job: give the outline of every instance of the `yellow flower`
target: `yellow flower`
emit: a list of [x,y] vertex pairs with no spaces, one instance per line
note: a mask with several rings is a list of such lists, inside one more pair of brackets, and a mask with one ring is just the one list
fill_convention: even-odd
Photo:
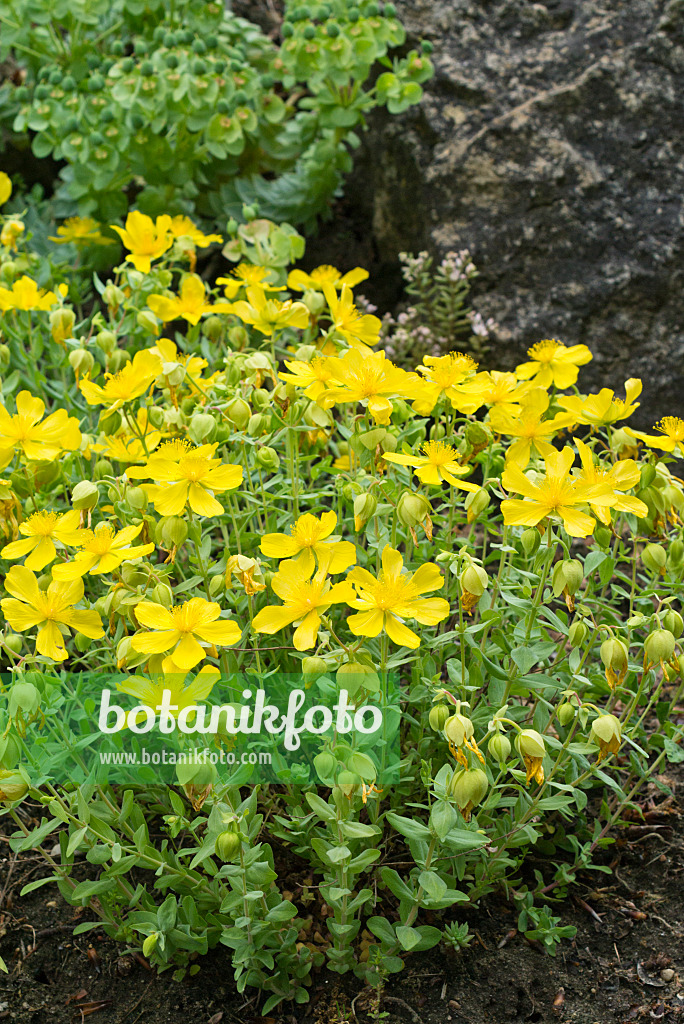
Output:
[[188,216],[179,215],[172,218],[169,227],[170,232],[174,238],[182,238],[191,240],[195,246],[201,248],[206,247],[215,242],[218,243],[224,242],[222,236],[215,234],[205,235],[194,223]]
[[339,298],[335,286],[325,283],[322,287],[330,312],[332,321],[331,329],[343,336],[349,345],[374,346],[379,339],[382,323],[379,318],[370,314],[361,314],[354,305],[352,292],[347,284],[343,284]]
[[0,232],[0,244],[9,249],[17,249],[17,239],[23,234],[25,227],[23,221],[13,218],[5,222]]
[[625,382],[625,400],[615,397],[615,392],[605,387],[597,393],[586,396],[576,395],[558,397],[558,404],[564,409],[573,414],[575,423],[589,425],[593,427],[611,425],[617,421],[629,418],[641,403],[634,401],[642,392],[642,380],[635,378],[631,378]]
[[4,406],[0,404],[0,470],[8,465],[16,451],[20,451],[27,460],[43,460],[52,461],[64,450],[74,451],[79,448],[82,439],[78,420],[74,417],[69,417],[65,409],[60,409],[43,419],[45,405],[41,399],[33,396],[27,391],[22,391],[17,395],[16,402],[17,413],[11,416]]
[[340,402],[364,402],[374,420],[380,424],[389,424],[392,411],[391,397],[403,397],[411,393],[418,376],[400,369],[386,359],[384,351],[374,352],[351,348],[341,357],[332,357],[328,360],[333,388],[326,390],[319,399],[319,404],[329,407]]
[[301,270],[297,269],[290,272],[287,279],[287,286],[291,289],[299,291],[309,290],[316,291],[322,291],[325,285],[329,285],[339,290],[346,285],[350,288],[367,279],[369,275],[367,271],[361,268],[356,268],[343,275],[335,267],[328,265],[323,265],[313,269],[309,275]]
[[240,640],[241,630],[233,620],[218,620],[221,613],[220,605],[196,597],[169,610],[160,605],[145,601],[139,602],[134,610],[138,622],[153,631],[148,633],[136,633],[131,638],[131,645],[137,652],[145,654],[158,654],[170,652],[173,663],[182,671],[188,671],[210,654],[215,646],[232,646]]
[[506,461],[514,463],[523,471],[527,466],[533,451],[541,456],[548,456],[555,451],[549,440],[573,422],[573,417],[567,413],[559,414],[547,421],[542,418],[548,409],[550,401],[549,396],[543,389],[535,388],[522,398],[522,404],[509,411],[502,406],[495,406],[490,413],[490,424],[496,432],[516,439],[506,452]]
[[483,371],[457,389],[457,395],[452,402],[455,408],[464,413],[471,414],[483,405],[501,409],[506,412],[515,412],[532,387],[530,383],[520,383],[514,373],[497,371]]
[[158,513],[164,516],[181,515],[188,503],[193,512],[201,516],[223,515],[224,509],[213,495],[238,487],[242,481],[243,469],[238,465],[226,465],[214,456],[218,443],[193,447],[186,441],[178,440],[164,443],[150,458],[145,467],[132,467],[126,472],[129,477],[135,479],[151,479],[164,486],[149,485],[145,488]]
[[61,626],[81,634],[91,639],[100,639],[104,634],[100,618],[96,611],[77,611],[74,607],[83,597],[84,591],[83,582],[79,579],[69,583],[51,582],[45,592],[40,589],[35,574],[24,566],[13,566],[6,576],[4,586],[12,597],[1,600],[2,613],[12,629],[18,632],[25,632],[35,626],[39,627],[36,644],[36,652],[59,662],[67,658]]
[[633,459],[620,460],[609,468],[604,468],[600,463],[596,466],[592,451],[586,444],[576,437],[575,442],[579,450],[582,468],[577,478],[589,487],[603,483],[609,485],[614,494],[614,500],[609,507],[589,501],[592,513],[605,525],[610,525],[611,519],[610,508],[635,515],[642,519],[648,517],[648,506],[638,498],[621,493],[639,485],[640,481],[640,467]]
[[420,638],[405,625],[404,619],[413,619],[424,625],[435,625],[448,616],[450,609],[448,601],[442,598],[424,598],[422,594],[443,588],[444,580],[438,566],[433,563],[425,563],[413,574],[403,572],[403,557],[398,551],[386,544],[382,554],[382,569],[377,579],[360,566],[354,569],[347,575],[347,581],[356,587],[357,595],[351,606],[362,610],[348,618],[348,626],[355,635],[375,637],[384,629],[391,640],[400,645],[415,649],[420,645]]
[[672,416],[667,416],[655,424],[655,429],[661,431],[661,435],[651,435],[625,427],[625,433],[643,442],[649,447],[676,454],[680,458],[684,457],[684,419]]
[[315,356],[309,363],[300,360],[284,361],[286,366],[291,372],[278,374],[280,380],[304,389],[305,396],[316,402],[330,385],[332,370],[329,365],[329,361],[326,357]]
[[266,534],[261,541],[261,551],[265,556],[277,558],[296,558],[297,564],[310,576],[314,570],[316,561],[327,566],[327,572],[332,574],[341,572],[356,562],[356,550],[354,544],[348,541],[340,541],[331,535],[337,523],[337,516],[334,511],[323,512],[320,519],[309,513],[302,514],[291,528],[290,535],[279,533]]
[[160,374],[161,360],[148,349],[136,353],[132,361],[128,363],[116,374],[105,373],[105,385],[98,385],[86,378],[80,381],[78,386],[89,405],[105,405],[109,411],[114,411],[143,394]]
[[113,240],[103,235],[100,230],[101,225],[95,218],[74,216],[65,220],[64,224],[57,228],[57,236],[49,236],[50,240],[58,244],[73,243],[77,245],[82,244],[92,244],[109,245],[114,244]]
[[268,336],[287,327],[303,329],[309,325],[309,311],[304,303],[290,300],[283,302],[267,298],[264,286],[251,286],[246,289],[247,301],[241,300],[231,304],[230,311],[245,323],[251,324],[261,333]]
[[142,529],[143,525],[125,527],[117,533],[110,523],[101,523],[93,530],[82,530],[76,543],[81,547],[72,561],[56,565],[53,569],[53,578],[60,581],[70,581],[89,573],[93,575],[108,573],[117,568],[124,562],[135,560],[154,551],[155,545],[151,543],[131,547],[131,541],[137,537]]
[[471,357],[460,352],[452,352],[442,357],[424,356],[422,366],[418,366],[417,371],[425,378],[416,385],[416,397],[412,407],[419,415],[429,415],[441,398],[447,398],[453,403],[460,395],[459,386],[474,375],[478,365]]
[[176,296],[170,296],[154,293],[148,297],[147,302],[149,307],[158,318],[165,322],[181,318],[193,325],[197,324],[202,316],[212,313],[224,312],[231,312],[231,307],[226,303],[219,303],[213,306],[206,301],[205,284],[197,274],[186,274],[181,283],[180,294]]
[[568,388],[576,382],[580,366],[584,365],[593,359],[591,351],[583,343],[568,347],[557,340],[546,339],[537,343],[530,348],[527,353],[531,361],[520,365],[516,369],[517,378],[526,380],[533,377],[535,386],[546,388],[553,386],[562,389]]
[[0,205],[3,205],[10,197],[12,193],[12,184],[11,180],[7,174],[0,171]]
[[569,446],[544,458],[546,474],[535,483],[514,463],[509,463],[502,475],[502,484],[508,490],[524,495],[527,500],[507,499],[500,504],[505,524],[514,525],[535,526],[548,516],[555,515],[560,517],[567,533],[574,537],[587,537],[593,532],[595,521],[580,508],[590,502],[595,505],[612,506],[617,498],[608,482],[604,481],[591,485],[578,478],[571,478],[570,470],[574,463],[575,453]]
[[226,586],[231,587],[231,579],[234,574],[244,589],[246,594],[251,596],[266,589],[266,587],[260,561],[240,554],[228,556],[226,564]]
[[[141,676],[132,676],[115,685],[117,690],[137,698],[139,703],[156,711],[162,703],[164,691],[168,690],[170,694],[169,705],[169,712],[174,719],[187,707],[195,706],[208,697],[221,675],[215,666],[205,665],[188,685],[184,685],[187,673],[171,671],[152,678]],[[139,712],[140,721],[144,719],[144,712]]]
[[423,456],[412,456],[394,453],[384,453],[383,458],[388,461],[406,466],[416,467],[415,474],[423,483],[438,485],[445,481],[451,485],[458,486],[468,491],[474,492],[480,490],[480,485],[457,479],[457,477],[469,473],[472,467],[461,465],[458,460],[458,453],[456,449],[442,441],[429,441],[422,444]]
[[266,291],[280,291],[285,290],[285,286],[278,286],[271,283],[268,279],[271,272],[269,268],[244,263],[240,263],[233,272],[232,276],[216,278],[216,284],[225,286],[224,293],[227,298],[233,300],[241,288],[258,287]]
[[[34,281],[24,274],[19,280],[13,283],[11,290],[0,286],[0,312],[14,309],[25,311],[37,310],[42,311],[48,310],[54,305],[60,301],[58,295],[53,292],[40,289]],[[65,285],[60,285],[58,290],[62,298],[68,290]]]
[[57,557],[54,539],[64,545],[77,545],[81,534],[79,530],[80,514],[79,510],[72,510],[61,515],[53,511],[42,511],[34,513],[27,521],[19,526],[19,531],[26,539],[14,541],[4,547],[0,553],[3,558],[16,559],[28,555],[24,563],[28,569],[40,571]]
[[327,577],[327,566],[323,564],[312,578],[312,560],[308,560],[308,566],[304,560],[285,560],[280,565],[278,572],[274,574],[271,584],[273,591],[284,602],[283,606],[267,606],[261,609],[252,622],[253,629],[257,632],[272,634],[294,623],[297,627],[293,636],[294,647],[300,652],[315,646],[322,616],[332,604],[348,603],[354,599],[354,590],[348,582],[332,584]]
[[130,251],[125,260],[132,262],[136,270],[142,273],[149,273],[152,260],[156,260],[167,251],[173,243],[173,236],[171,232],[172,217],[165,214],[157,217],[156,223],[148,216],[135,209],[128,214],[124,229],[114,225],[109,226],[120,235],[124,247]]

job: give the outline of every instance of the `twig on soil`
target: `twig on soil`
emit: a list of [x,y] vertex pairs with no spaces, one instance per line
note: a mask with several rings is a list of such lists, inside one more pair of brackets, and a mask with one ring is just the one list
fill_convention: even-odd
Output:
[[7,875],[2,891],[0,894],[0,909],[4,903],[10,881],[17,859],[17,853],[14,851],[12,857]]
[[123,1024],[126,1019],[142,1002],[152,986],[154,982],[154,977],[148,984],[140,997],[124,1014],[120,1019],[119,1024]]
[[422,1018],[418,1014],[410,1005],[400,998],[391,996],[383,995],[383,1002],[389,1002],[397,1004],[403,1007],[411,1016],[413,1020],[419,1024],[423,1024]]

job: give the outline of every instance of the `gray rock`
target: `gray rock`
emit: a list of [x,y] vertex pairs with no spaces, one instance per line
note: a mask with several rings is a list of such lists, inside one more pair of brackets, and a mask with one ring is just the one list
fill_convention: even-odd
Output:
[[394,266],[398,250],[444,252],[469,247],[481,274],[475,290],[477,308],[500,325],[492,347],[491,364],[510,368],[533,342],[549,337],[590,346],[595,360],[580,373],[583,388],[620,387],[627,376],[642,376],[645,385],[638,422],[649,426],[664,414],[684,414],[684,304],[682,254],[684,235],[684,0],[398,0],[397,7],[414,46],[421,37],[434,42],[435,77],[427,85],[424,103],[399,117],[375,114],[350,191],[357,199],[362,190],[378,265]]

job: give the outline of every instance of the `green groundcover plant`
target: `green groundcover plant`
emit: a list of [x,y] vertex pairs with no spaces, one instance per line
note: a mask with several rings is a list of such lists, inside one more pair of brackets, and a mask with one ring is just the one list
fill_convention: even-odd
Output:
[[[196,249],[216,244],[190,222],[134,211],[114,226],[126,255],[109,277],[95,277],[97,300],[82,306],[78,270],[37,257],[17,206],[0,223],[0,361],[0,499],[3,683],[0,699],[0,799],[16,825],[13,850],[41,849],[52,872],[23,890],[56,881],[65,899],[86,909],[78,933],[97,926],[176,977],[202,970],[201,954],[220,944],[230,949],[238,988],[261,988],[265,1013],[284,1000],[307,1001],[312,967],[324,964],[379,986],[413,954],[445,941],[459,948],[470,940],[460,912],[497,891],[517,907],[519,930],[554,951],[568,934],[553,906],[582,870],[603,870],[600,854],[647,781],[662,787],[666,764],[681,761],[681,666],[684,485],[670,467],[684,447],[684,422],[667,414],[651,433],[629,427],[642,386],[638,379],[585,395],[576,384],[592,353],[584,346],[543,339],[513,373],[481,369],[467,352],[432,355],[404,370],[377,348],[383,323],[358,307],[354,291],[367,275],[361,268],[290,269],[304,250],[295,228],[262,219],[229,226],[223,271],[211,282],[194,273]],[[386,781],[383,743],[367,746],[331,728],[316,738],[308,781],[285,763],[273,783],[261,782],[253,766],[177,765],[167,781],[152,774],[120,785],[100,772],[93,752],[95,701],[80,696],[80,678],[104,673],[123,707],[156,707],[167,688],[177,709],[216,699],[237,705],[236,688],[284,675],[318,702],[346,691],[355,707],[400,708],[398,775]],[[72,253],[108,243],[101,224],[77,220],[68,227]],[[283,889],[291,855],[307,863],[313,884],[297,898]],[[219,727],[201,741],[211,751],[234,750],[235,734]],[[22,809],[28,799],[43,809],[37,827]],[[0,174],[0,201],[9,201],[10,181]]]
[[108,220],[123,217],[133,197],[137,208],[154,215],[172,208],[223,222],[227,213],[240,211],[243,202],[259,202],[263,216],[312,227],[339,191],[368,112],[380,104],[396,114],[421,100],[421,84],[433,73],[428,53],[414,50],[390,59],[387,52],[403,45],[406,36],[392,4],[371,0],[286,3],[280,43],[275,43],[255,25],[228,12],[223,3],[200,0],[7,0],[0,9],[0,59],[14,58],[19,72],[0,88],[0,124],[17,135],[18,144],[30,143],[35,157],[63,160],[57,195],[61,215],[79,214]]

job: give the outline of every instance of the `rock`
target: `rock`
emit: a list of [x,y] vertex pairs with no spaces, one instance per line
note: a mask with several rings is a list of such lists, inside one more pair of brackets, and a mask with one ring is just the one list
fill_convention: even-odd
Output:
[[595,357],[579,378],[584,388],[619,387],[629,375],[644,378],[643,405],[632,422],[650,426],[664,414],[683,414],[684,364],[684,302],[682,254],[684,238],[684,0],[544,0],[397,0],[398,14],[407,27],[411,46],[424,37],[434,44],[435,77],[426,84],[424,103],[398,117],[376,112],[346,194],[366,232],[370,221],[375,264],[386,271],[385,293],[370,297],[380,302],[396,293],[398,251],[427,249],[439,254],[468,247],[481,273],[475,291],[477,308],[500,325],[492,347],[491,362],[501,367],[513,366],[533,343],[548,336],[589,345]]

